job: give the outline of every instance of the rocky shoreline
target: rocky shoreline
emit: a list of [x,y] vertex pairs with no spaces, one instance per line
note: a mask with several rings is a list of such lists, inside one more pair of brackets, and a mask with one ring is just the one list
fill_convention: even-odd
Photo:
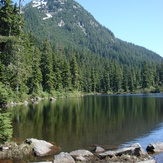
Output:
[[148,154],[145,152],[139,143],[136,143],[130,146],[123,148],[115,150],[106,150],[101,147],[97,146],[95,147],[93,151],[89,151],[84,149],[78,150],[73,151],[69,153],[65,152],[61,152],[61,148],[45,141],[43,140],[38,140],[33,138],[29,138],[31,139],[28,139],[24,142],[22,144],[18,145],[14,142],[6,142],[5,144],[1,145],[0,146],[0,162],[2,162],[7,159],[12,160],[22,160],[22,162],[25,157],[32,155],[33,157],[37,157],[48,156],[48,155],[53,156],[48,163],[74,163],[78,162],[87,163],[108,162],[124,162],[145,163],[154,163],[156,162],[148,153],[161,153],[163,152],[163,142],[152,143],[148,145],[146,149]]

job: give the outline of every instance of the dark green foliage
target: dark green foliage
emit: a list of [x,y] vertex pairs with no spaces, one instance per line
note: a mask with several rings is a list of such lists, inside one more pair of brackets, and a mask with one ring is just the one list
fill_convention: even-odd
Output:
[[127,92],[128,82],[128,78],[127,74],[128,75],[127,68],[126,64],[123,69],[123,73],[122,84],[122,90],[123,88],[124,92]]
[[18,9],[16,5],[16,3],[14,7],[11,0],[3,0],[1,1],[0,2],[2,4],[2,8],[0,8],[0,22],[1,26],[0,31],[0,35],[5,36],[15,36],[20,35],[22,28],[23,30],[24,22],[22,18],[22,15],[20,15]]
[[91,92],[96,92],[96,81],[94,68],[92,68],[91,71],[91,83],[92,89],[91,87]]
[[0,143],[3,143],[11,138],[12,136],[13,131],[11,121],[10,114],[8,113],[2,113],[1,109],[0,112]]
[[32,76],[31,80],[32,88],[32,93],[39,93],[40,91],[41,84],[42,80],[42,75],[40,67],[40,52],[38,48],[36,46],[36,49],[33,45],[33,57],[32,72]]
[[146,61],[143,62],[142,73],[141,71],[142,75],[142,86],[143,90],[144,88],[148,88],[150,83],[150,78],[149,74],[150,74],[148,66]]
[[0,82],[0,107],[7,104],[8,96],[8,94],[5,88],[5,85],[4,84]]
[[76,58],[74,55],[70,64],[71,73],[72,79],[72,84],[73,88],[78,89],[78,68]]
[[128,85],[130,92],[133,92],[134,88],[133,74],[132,70],[130,70],[128,78]]
[[63,87],[65,90],[66,91],[67,89],[68,91],[71,86],[71,77],[70,66],[69,62],[65,61],[64,62],[62,66],[62,75],[61,73],[62,79],[62,83]]
[[54,74],[53,72],[54,76],[53,79],[54,87],[55,89],[61,91],[62,89],[62,76],[63,78],[62,71],[62,66],[61,61],[54,53],[53,58],[53,70]]
[[49,92],[52,90],[53,86],[53,73],[52,58],[52,50],[50,46],[50,44],[48,40],[46,40],[43,45],[43,49],[41,59],[41,66],[42,78],[43,78],[42,82],[43,90]]
[[110,87],[110,76],[109,67],[108,63],[105,67],[102,81],[102,85],[104,93],[107,93],[109,91]]

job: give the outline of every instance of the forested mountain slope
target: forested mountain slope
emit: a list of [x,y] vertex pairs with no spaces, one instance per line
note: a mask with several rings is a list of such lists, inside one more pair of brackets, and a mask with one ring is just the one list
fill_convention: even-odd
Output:
[[24,30],[27,34],[30,30],[39,41],[43,41],[47,38],[54,44],[65,46],[74,47],[82,49],[88,49],[92,52],[104,57],[109,57],[110,59],[114,59],[123,64],[132,65],[139,64],[143,62],[144,60],[149,61],[153,61],[156,63],[160,62],[162,59],[159,55],[142,47],[137,46],[133,44],[126,42],[116,38],[112,32],[98,23],[91,14],[86,11],[83,7],[73,0],[49,0],[46,2],[43,1],[39,3],[34,1],[25,6],[24,11],[25,26]]

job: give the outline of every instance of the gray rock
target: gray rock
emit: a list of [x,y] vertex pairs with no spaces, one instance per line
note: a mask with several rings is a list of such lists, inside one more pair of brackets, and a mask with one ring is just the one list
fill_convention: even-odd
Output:
[[40,97],[35,98],[38,100],[36,101],[41,101],[43,99]]
[[94,148],[96,149],[94,150],[96,153],[100,153],[105,152],[105,151],[106,150],[101,147],[98,146]]
[[55,99],[56,98],[50,97],[50,101],[54,101]]
[[28,103],[25,99],[24,104],[25,106],[29,104]]
[[54,163],[75,163],[75,162],[71,155],[67,153],[63,152],[62,152],[59,154],[54,156]]
[[33,101],[33,104],[37,104],[36,105],[40,103],[37,101]]
[[10,148],[6,146],[4,146],[3,145],[2,150],[8,150]]
[[147,146],[146,150],[150,152],[153,152],[158,153],[163,152],[163,142],[158,142],[156,143],[152,143]]
[[91,151],[85,150],[76,150],[71,152],[70,151],[70,155],[76,160],[79,161],[84,161],[88,160],[88,157],[93,156],[93,153],[89,152]]
[[128,147],[112,151],[109,151],[99,154],[99,157],[103,159],[104,158],[108,156],[111,157],[116,156],[129,155],[140,156],[147,157],[149,160],[149,157],[142,148],[140,144],[139,143],[135,143],[137,144],[134,144]]
[[32,138],[29,139],[28,140],[27,138],[26,143],[31,144],[32,143],[34,147],[33,146],[33,151],[35,156],[44,156],[48,154],[51,150],[51,146],[52,147],[54,146],[52,144],[47,142],[43,140],[39,140]]
[[32,163],[53,163],[50,161],[51,162],[47,161],[46,161],[44,162],[29,162]]
[[148,160],[146,161],[141,161],[136,163],[156,163],[156,161],[154,160]]

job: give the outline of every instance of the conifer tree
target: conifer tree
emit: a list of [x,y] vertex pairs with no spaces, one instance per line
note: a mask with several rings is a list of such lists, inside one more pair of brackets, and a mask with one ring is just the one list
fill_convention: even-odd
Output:
[[128,82],[127,78],[128,80],[127,73],[128,75],[127,70],[127,66],[124,66],[123,68],[123,72],[122,85],[122,89],[125,91],[123,92],[127,92],[127,89]]
[[57,90],[61,90],[62,88],[62,76],[61,75],[62,71],[62,67],[60,59],[55,55],[57,54],[53,54],[53,78],[54,88]]
[[130,92],[133,92],[134,88],[134,84],[133,77],[132,70],[130,70],[128,78],[128,85]]
[[72,80],[72,84],[73,88],[78,89],[78,68],[76,58],[74,55],[70,64],[71,74]]
[[0,107],[7,104],[7,103],[8,98],[7,100],[8,97],[7,98],[8,95],[8,94],[5,88],[5,85],[4,84],[0,82]]
[[0,109],[0,143],[3,143],[10,139],[12,136],[13,130],[11,122],[10,113],[2,113]]
[[142,87],[143,89],[149,87],[149,69],[146,61],[143,62],[142,73]]
[[12,2],[11,0],[1,0],[0,2],[2,6],[0,9],[0,22],[1,26],[0,31],[0,35],[5,36],[17,36],[21,34],[19,33],[21,33],[24,26],[24,22],[22,16],[19,12],[18,7],[17,9],[16,3],[13,7]]
[[52,52],[49,41],[47,40],[46,39],[43,45],[43,47],[41,59],[41,64],[42,80],[43,78],[42,82],[43,90],[49,92],[52,90],[53,86],[53,74],[52,59]]
[[96,92],[96,85],[95,72],[93,67],[91,70],[91,83],[92,87],[91,90],[92,92]]
[[4,71],[5,73],[5,66],[1,63],[1,59],[0,62],[0,82],[5,83],[5,76]]
[[103,91],[106,93],[109,91],[110,85],[110,80],[109,76],[110,78],[109,69],[108,65],[106,65],[104,71],[102,82]]
[[62,83],[63,87],[65,90],[65,91],[70,88],[71,84],[71,77],[70,66],[68,61],[64,61],[63,65],[62,66]]
[[1,26],[0,31],[0,35],[5,36],[10,36],[11,28],[12,28],[13,12],[13,6],[11,0],[1,0],[0,2],[2,6],[2,8],[0,10],[0,22]]
[[42,76],[40,66],[40,58],[41,60],[40,56],[40,52],[38,48],[36,48],[38,47],[34,48],[33,57],[32,72],[32,77],[31,81],[32,85],[32,91],[33,93],[37,93],[38,94],[40,90],[40,86],[42,81]]
[[118,92],[121,87],[121,74],[119,65],[115,62],[114,63],[114,76],[113,81],[114,85],[113,83],[113,88],[114,92]]

